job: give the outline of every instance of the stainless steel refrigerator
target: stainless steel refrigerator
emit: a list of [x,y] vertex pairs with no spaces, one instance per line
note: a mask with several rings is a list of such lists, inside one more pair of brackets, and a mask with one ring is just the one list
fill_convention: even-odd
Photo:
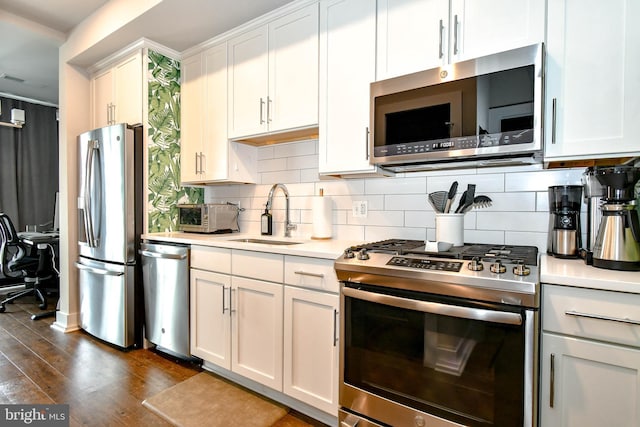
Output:
[[125,348],[141,343],[143,311],[142,286],[138,256],[139,239],[142,229],[142,126],[130,127],[125,124],[118,124],[87,132],[78,136],[78,234],[79,257],[76,263],[79,273],[80,325],[85,331],[109,343]]

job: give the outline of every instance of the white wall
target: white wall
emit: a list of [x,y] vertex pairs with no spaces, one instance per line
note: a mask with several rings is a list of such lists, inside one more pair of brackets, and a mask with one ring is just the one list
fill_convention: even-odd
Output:
[[[311,196],[318,194],[320,188],[324,188],[324,194],[333,200],[333,238],[370,241],[392,238],[426,239],[435,240],[435,214],[427,201],[427,193],[447,189],[454,180],[459,181],[458,194],[454,207],[468,183],[476,184],[476,194],[486,194],[494,200],[490,208],[470,211],[465,217],[465,242],[534,245],[546,252],[548,222],[549,218],[547,188],[552,185],[579,184],[584,168],[544,170],[541,166],[460,169],[402,174],[392,178],[343,179],[320,179],[317,171],[318,157],[317,139],[301,142],[273,145],[259,148],[259,185],[222,185],[205,187],[206,202],[238,201],[245,210],[240,216],[241,232],[259,233],[259,221],[271,185],[278,182],[286,184],[291,197],[291,220],[299,225],[293,237],[309,238],[312,232]],[[283,236],[284,198],[279,191],[274,202],[274,235]],[[351,211],[353,201],[368,201],[368,218],[354,218]],[[582,212],[583,234],[586,215]]]

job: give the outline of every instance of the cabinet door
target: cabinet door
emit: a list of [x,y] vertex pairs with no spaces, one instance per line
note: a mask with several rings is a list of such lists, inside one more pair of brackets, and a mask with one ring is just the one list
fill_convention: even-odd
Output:
[[376,168],[369,164],[368,146],[369,142],[369,85],[375,78],[376,3],[369,0],[332,0],[320,3],[320,20],[321,31],[320,42],[320,89],[319,172],[325,174],[358,173],[375,172]]
[[570,159],[625,156],[640,154],[640,146],[637,135],[637,125],[640,114],[640,103],[637,96],[640,92],[640,79],[637,74],[640,67],[640,26],[636,25],[640,17],[640,2],[633,0],[618,0],[607,2],[595,0],[554,0],[548,2],[547,23],[547,81],[545,159]]
[[92,92],[92,124],[94,128],[98,128],[106,126],[110,124],[111,116],[111,108],[114,98],[114,74],[112,69],[108,69],[95,76],[92,80],[91,84]]
[[206,101],[203,109],[205,115],[201,117],[204,127],[204,138],[202,142],[202,174],[205,181],[223,180],[229,178],[229,143],[227,138],[227,44],[221,44],[208,50],[203,53],[205,75],[204,86],[204,94]]
[[540,404],[540,426],[587,427],[613,426],[620,427],[640,426],[640,415],[637,408],[640,408],[640,350],[574,338],[542,333],[542,346]]
[[452,0],[450,18],[450,41],[449,50],[452,62],[469,59],[533,44],[544,42],[545,8],[545,0]]
[[232,277],[232,370],[237,373],[281,392],[282,386],[283,326],[283,285],[256,280],[236,277]]
[[288,395],[331,414],[336,414],[338,407],[338,316],[339,296],[320,292],[286,286],[284,293],[284,380],[283,391]]
[[141,124],[142,122],[143,98],[143,87],[142,83],[143,77],[142,58],[140,51],[122,62],[116,65],[114,70],[115,86],[115,106],[114,114],[116,123]]
[[181,69],[181,131],[180,150],[181,162],[180,166],[181,182],[186,183],[194,183],[201,182],[201,152],[203,136],[203,127],[202,112],[204,107],[203,88],[202,56],[198,54],[182,60]]
[[318,4],[313,4],[303,9],[280,18],[269,24],[269,98],[267,108],[267,119],[269,123],[269,131],[277,131],[314,125],[318,122],[318,25]]
[[231,345],[230,330],[230,303],[231,281],[230,276],[191,268],[190,279],[190,333],[191,353],[196,356],[227,369],[231,369],[230,349]]
[[448,59],[447,51],[448,43],[447,35],[449,26],[449,0],[378,0],[378,25],[377,32],[378,36],[377,57],[377,80],[381,80],[443,65]]
[[268,60],[268,29],[266,25],[236,37],[228,41],[229,68],[228,132],[229,138],[258,134],[267,131]]

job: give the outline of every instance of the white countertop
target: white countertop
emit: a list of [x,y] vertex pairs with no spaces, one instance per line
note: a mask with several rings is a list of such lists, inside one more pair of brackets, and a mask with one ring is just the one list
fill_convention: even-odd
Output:
[[[175,232],[167,233],[147,233],[140,236],[145,240],[152,240],[164,242],[220,247],[224,248],[246,250],[310,257],[316,258],[335,259],[342,254],[344,250],[350,246],[361,242],[331,239],[321,240],[294,238],[287,238],[280,236],[264,236],[243,233],[221,234],[206,234]],[[243,242],[242,239],[260,239],[265,240],[298,242],[298,244],[287,245]]]
[[640,294],[640,272],[634,272],[610,270],[590,266],[585,264],[584,260],[578,259],[562,259],[547,255],[541,255],[541,283],[565,285],[569,286],[634,293]]

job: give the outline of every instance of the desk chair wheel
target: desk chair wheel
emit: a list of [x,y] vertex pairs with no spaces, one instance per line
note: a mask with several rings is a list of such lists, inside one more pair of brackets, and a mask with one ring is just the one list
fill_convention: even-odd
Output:
[[1,304],[3,305],[0,305],[0,313],[4,313],[6,310],[5,304]]

